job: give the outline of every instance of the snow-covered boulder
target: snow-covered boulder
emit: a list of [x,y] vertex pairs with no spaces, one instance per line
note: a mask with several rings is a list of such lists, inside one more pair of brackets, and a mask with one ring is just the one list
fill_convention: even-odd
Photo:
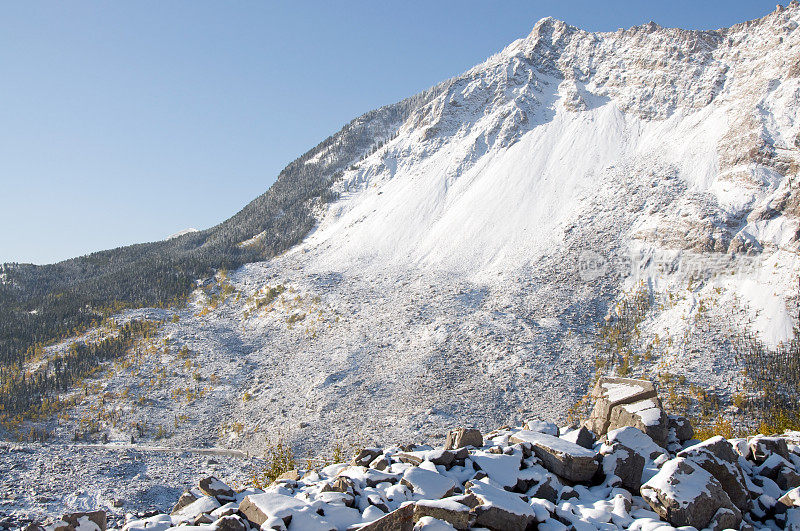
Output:
[[509,443],[528,445],[542,462],[546,468],[555,474],[568,480],[578,482],[590,480],[598,470],[598,456],[597,452],[582,447],[563,439],[542,433],[520,430],[509,437]]
[[585,424],[588,429],[599,435],[604,435],[609,431],[612,410],[616,407],[658,397],[654,384],[650,381],[626,378],[608,377],[601,377],[597,382],[592,392],[592,398],[595,402],[590,418]]
[[738,464],[738,457],[730,442],[720,436],[715,436],[701,443],[689,447],[678,453],[676,457],[681,457],[701,467],[713,475],[721,484],[731,500],[738,509],[745,512],[749,509],[750,497],[745,484],[745,476]]
[[768,459],[771,454],[776,454],[786,460],[790,460],[787,443],[785,439],[778,437],[768,437],[760,435],[749,440],[748,445],[750,452],[750,458],[759,465]]
[[105,531],[107,526],[107,517],[105,511],[99,510],[100,511],[70,513],[62,516],[62,520],[71,526],[71,529],[83,531]]
[[445,449],[456,449],[471,446],[478,448],[483,447],[483,438],[481,433],[478,429],[472,428],[459,428],[449,431],[445,445]]
[[560,435],[561,438],[585,448],[592,449],[596,441],[595,434],[583,426],[567,432]]
[[609,418],[608,429],[612,430],[621,427],[634,427],[646,434],[657,444],[661,446],[666,446],[668,434],[668,419],[661,406],[660,400],[656,397],[627,404],[623,404],[613,407]]
[[417,467],[413,467],[406,470],[401,481],[403,485],[409,487],[413,492],[417,499],[440,499],[452,494],[456,486],[454,481],[450,478],[432,471]]
[[359,528],[359,531],[411,531],[414,526],[413,516],[414,514],[414,504],[407,504]]
[[[603,471],[608,481],[615,477],[618,478],[619,484],[626,489],[634,493],[638,493],[642,483],[642,476],[646,460],[644,456],[639,453],[635,450],[617,442],[615,443],[603,445],[601,449]],[[615,483],[610,481],[612,485]]]
[[200,480],[198,486],[200,491],[204,494],[215,498],[222,503],[225,503],[236,500],[235,491],[226,484],[215,477],[210,476]]
[[[536,521],[536,511],[531,505],[526,503],[517,495],[484,483],[473,483],[467,491],[476,497],[481,503],[473,509],[475,520],[473,526],[486,528],[499,531],[524,531]],[[549,514],[540,519],[545,520]]]
[[702,467],[683,458],[675,458],[665,463],[659,472],[641,487],[641,495],[658,515],[675,526],[692,526],[698,529],[703,529],[714,523],[721,529],[738,528],[742,519],[741,512],[732,502],[719,481]]
[[454,528],[461,530],[469,528],[471,519],[470,510],[471,508],[458,500],[465,498],[462,496],[435,500],[423,500],[416,503],[414,507],[414,521],[418,522],[421,518],[430,517],[447,522]]
[[299,499],[293,497],[275,493],[268,492],[260,494],[246,496],[242,501],[239,508],[240,513],[257,527],[261,527],[266,522],[271,519],[282,519],[287,526],[290,523],[294,514],[307,505]]
[[558,426],[552,422],[548,422],[537,419],[531,419],[526,422],[524,426],[525,430],[542,433],[558,437],[560,434],[560,430]]

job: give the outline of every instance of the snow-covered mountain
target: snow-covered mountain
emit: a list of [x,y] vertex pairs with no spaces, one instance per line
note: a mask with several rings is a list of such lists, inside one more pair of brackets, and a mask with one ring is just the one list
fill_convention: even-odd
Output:
[[[585,391],[594,372],[598,326],[615,318],[614,305],[645,289],[649,303],[636,327],[635,351],[655,352],[631,370],[651,376],[669,372],[729,394],[741,384],[740,361],[730,354],[731,336],[751,329],[769,348],[790,339],[797,303],[800,135],[800,10],[796,1],[760,19],[715,31],[668,29],[654,23],[610,33],[590,33],[550,18],[537,22],[531,33],[469,71],[408,100],[362,116],[302,159],[298,168],[330,180],[338,200],[314,204],[318,223],[302,243],[273,260],[243,266],[197,291],[189,307],[162,328],[170,349],[140,360],[135,376],[125,369],[102,378],[104,391],[140,390],[144,399],[119,406],[128,419],[166,426],[184,444],[214,443],[258,449],[266,438],[281,438],[309,451],[341,441],[367,443],[441,437],[455,422],[486,428],[535,416],[550,420],[563,419],[569,406]],[[205,381],[202,398],[183,402],[174,392]],[[253,234],[240,245],[255,245],[264,234]],[[194,353],[188,360],[178,354],[184,346]]]

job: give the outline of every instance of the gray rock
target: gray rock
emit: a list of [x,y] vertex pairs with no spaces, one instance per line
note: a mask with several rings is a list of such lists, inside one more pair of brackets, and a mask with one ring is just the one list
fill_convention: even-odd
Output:
[[668,420],[658,398],[652,398],[628,404],[624,404],[613,406],[608,422],[608,431],[623,427],[634,427],[646,434],[659,446],[665,447],[668,439]]
[[353,459],[352,463],[355,465],[368,466],[375,459],[382,454],[382,450],[379,448],[362,448],[359,452]]
[[[686,526],[693,526],[698,529],[706,528],[711,524],[720,509],[729,509],[733,514],[732,527],[737,528],[741,522],[742,516],[738,508],[733,504],[718,480],[708,472],[698,465],[679,457],[666,462],[658,473],[641,487],[641,495],[654,511],[675,527]],[[718,513],[725,523],[729,523],[730,519],[724,513]]]
[[675,435],[678,440],[682,443],[692,439],[694,436],[694,430],[689,420],[682,416],[672,415],[668,415],[668,427]]
[[685,449],[678,453],[676,457],[682,457],[706,470],[718,480],[734,505],[742,512],[748,512],[750,505],[750,496],[746,486],[745,475],[738,464],[738,456],[730,442],[720,436],[715,436],[703,442]]
[[603,471],[607,477],[614,476],[618,477],[622,487],[637,495],[642,483],[642,475],[646,461],[645,457],[634,450],[620,443],[613,443],[606,446],[602,451],[602,461]]
[[529,444],[533,451],[547,469],[557,475],[570,481],[578,482],[590,480],[598,470],[598,463],[599,457],[597,453],[560,438],[545,434],[523,430],[510,436],[509,442],[513,444]]
[[479,430],[472,428],[457,428],[457,429],[450,431],[447,437],[445,448],[449,450],[461,448],[468,446],[479,448],[483,446],[483,438]]
[[234,515],[228,515],[220,518],[213,523],[217,531],[247,531],[248,527],[247,525],[241,517]]
[[209,476],[199,481],[198,487],[202,493],[215,498],[222,503],[227,503],[236,499],[235,492],[226,484],[215,477]]
[[771,454],[776,454],[784,459],[789,460],[788,446],[785,439],[777,437],[756,436],[748,441],[751,459],[758,464],[761,464],[768,459]]
[[416,523],[419,519],[427,516],[450,523],[455,528],[459,530],[469,529],[471,520],[470,507],[456,500],[462,497],[453,497],[435,501],[427,500],[418,501],[415,505],[413,518]]
[[395,510],[376,520],[359,528],[359,531],[412,531],[414,526],[414,504],[408,504]]
[[606,377],[601,377],[596,384],[592,392],[592,398],[595,402],[594,408],[585,426],[590,430],[599,435],[604,435],[610,429],[609,424],[613,408],[621,405],[630,404],[644,400],[657,398],[657,393],[654,384],[648,380],[639,380],[626,378]]
[[559,437],[563,439],[588,449],[592,449],[596,441],[595,434],[586,428],[586,427],[583,426]]
[[88,512],[79,512],[67,514],[62,516],[62,520],[66,522],[74,529],[78,528],[82,521],[86,521],[91,522],[97,526],[101,531],[105,531],[107,526],[107,516],[105,512],[101,510]]
[[181,495],[176,503],[171,510],[170,514],[176,514],[184,508],[194,502],[198,499],[192,492],[186,491]]

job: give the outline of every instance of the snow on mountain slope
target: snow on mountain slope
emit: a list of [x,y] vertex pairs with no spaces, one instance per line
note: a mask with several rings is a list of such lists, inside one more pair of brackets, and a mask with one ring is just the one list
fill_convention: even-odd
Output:
[[[272,261],[247,265],[196,294],[190,306],[164,325],[162,337],[171,348],[137,361],[136,376],[124,371],[103,377],[103,390],[132,398],[120,405],[128,420],[169,427],[174,445],[220,444],[260,450],[264,438],[282,438],[311,453],[340,441],[367,444],[421,437],[435,440],[455,423],[487,428],[533,416],[558,420],[585,389],[594,370],[598,324],[613,314],[615,302],[644,287],[653,303],[636,334],[658,355],[635,370],[651,376],[670,371],[728,394],[741,384],[740,363],[731,353],[731,336],[749,327],[772,347],[790,337],[797,303],[800,136],[800,9],[795,2],[760,19],[717,31],[697,32],[647,25],[611,33],[590,34],[550,18],[538,22],[530,34],[473,69],[426,92],[394,133],[380,123],[381,144],[333,180],[340,199],[319,210],[319,224],[303,243]],[[341,147],[335,140],[305,163],[314,169]],[[203,399],[180,401],[175,393],[202,385]],[[183,346],[195,353],[188,359],[176,355]],[[56,429],[67,438],[73,429],[67,424]],[[150,378],[159,382],[140,386],[135,378]]]

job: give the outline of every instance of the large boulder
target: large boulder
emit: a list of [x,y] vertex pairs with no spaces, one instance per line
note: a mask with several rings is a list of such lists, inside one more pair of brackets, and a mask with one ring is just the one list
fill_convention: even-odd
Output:
[[358,528],[361,531],[411,531],[414,526],[414,504],[407,504],[370,523]]
[[641,487],[641,495],[654,511],[675,527],[692,526],[698,529],[704,529],[714,522],[727,527],[739,528],[742,518],[741,511],[734,505],[718,480],[702,467],[683,458],[676,458],[666,462],[658,473]]
[[460,530],[469,529],[471,520],[470,507],[460,502],[453,498],[446,498],[439,500],[422,500],[416,503],[414,507],[414,514],[413,518],[416,523],[423,517],[430,517],[447,522],[456,529]]
[[520,430],[509,437],[510,444],[518,444],[529,445],[534,453],[548,470],[561,477],[574,482],[581,482],[590,480],[598,470],[599,464],[599,457],[597,452],[582,447],[563,439],[542,433]]
[[750,456],[755,463],[761,464],[769,458],[772,454],[776,454],[786,460],[790,460],[787,443],[784,438],[776,437],[768,437],[760,435],[749,440],[748,445],[750,452]]
[[406,470],[401,481],[401,483],[411,489],[418,499],[440,499],[453,494],[456,485],[454,481],[450,478],[432,471],[417,467],[413,467]]
[[720,436],[715,436],[705,441],[687,448],[676,455],[681,457],[701,467],[710,473],[719,481],[733,503],[741,512],[748,512],[750,504],[750,496],[746,486],[745,476],[738,463],[738,456],[730,442]]
[[480,503],[472,511],[474,521],[473,526],[487,528],[494,531],[525,531],[533,526],[536,520],[536,513],[533,507],[525,502],[517,495],[483,483],[476,483],[469,486],[468,492],[476,497]]
[[210,476],[200,480],[198,486],[200,491],[204,494],[215,498],[222,503],[225,503],[236,500],[235,491],[226,484],[215,477]]
[[682,443],[691,440],[694,436],[694,430],[689,420],[682,416],[674,415],[668,415],[668,428],[678,441]]
[[457,429],[450,431],[447,437],[445,448],[449,450],[461,448],[468,446],[479,448],[483,446],[483,438],[481,433],[479,430],[472,428],[457,428]]
[[595,434],[582,425],[581,427],[560,435],[560,438],[576,444],[587,449],[592,449],[596,441]]
[[646,460],[644,456],[639,453],[635,450],[620,443],[605,444],[601,450],[603,471],[608,479],[617,477],[621,486],[633,493],[637,495],[642,484],[642,476]]
[[101,531],[105,531],[107,526],[107,517],[105,512],[101,510],[88,512],[79,512],[67,514],[62,517],[62,520],[66,522],[74,529],[80,529],[86,531],[94,529]]
[[608,424],[608,430],[629,426],[637,428],[650,437],[658,446],[666,446],[668,437],[668,419],[658,398],[651,398],[628,404],[621,404],[612,408]]
[[268,520],[273,518],[280,519],[288,526],[296,512],[307,505],[299,499],[275,493],[263,493],[261,494],[249,495],[244,498],[240,504],[239,511],[244,517],[256,527],[260,527]]
[[590,430],[599,435],[604,435],[610,430],[610,420],[613,408],[623,405],[630,404],[644,400],[657,398],[657,393],[654,384],[650,381],[625,378],[607,377],[601,377],[596,383],[591,396],[595,403],[594,408],[585,426]]

